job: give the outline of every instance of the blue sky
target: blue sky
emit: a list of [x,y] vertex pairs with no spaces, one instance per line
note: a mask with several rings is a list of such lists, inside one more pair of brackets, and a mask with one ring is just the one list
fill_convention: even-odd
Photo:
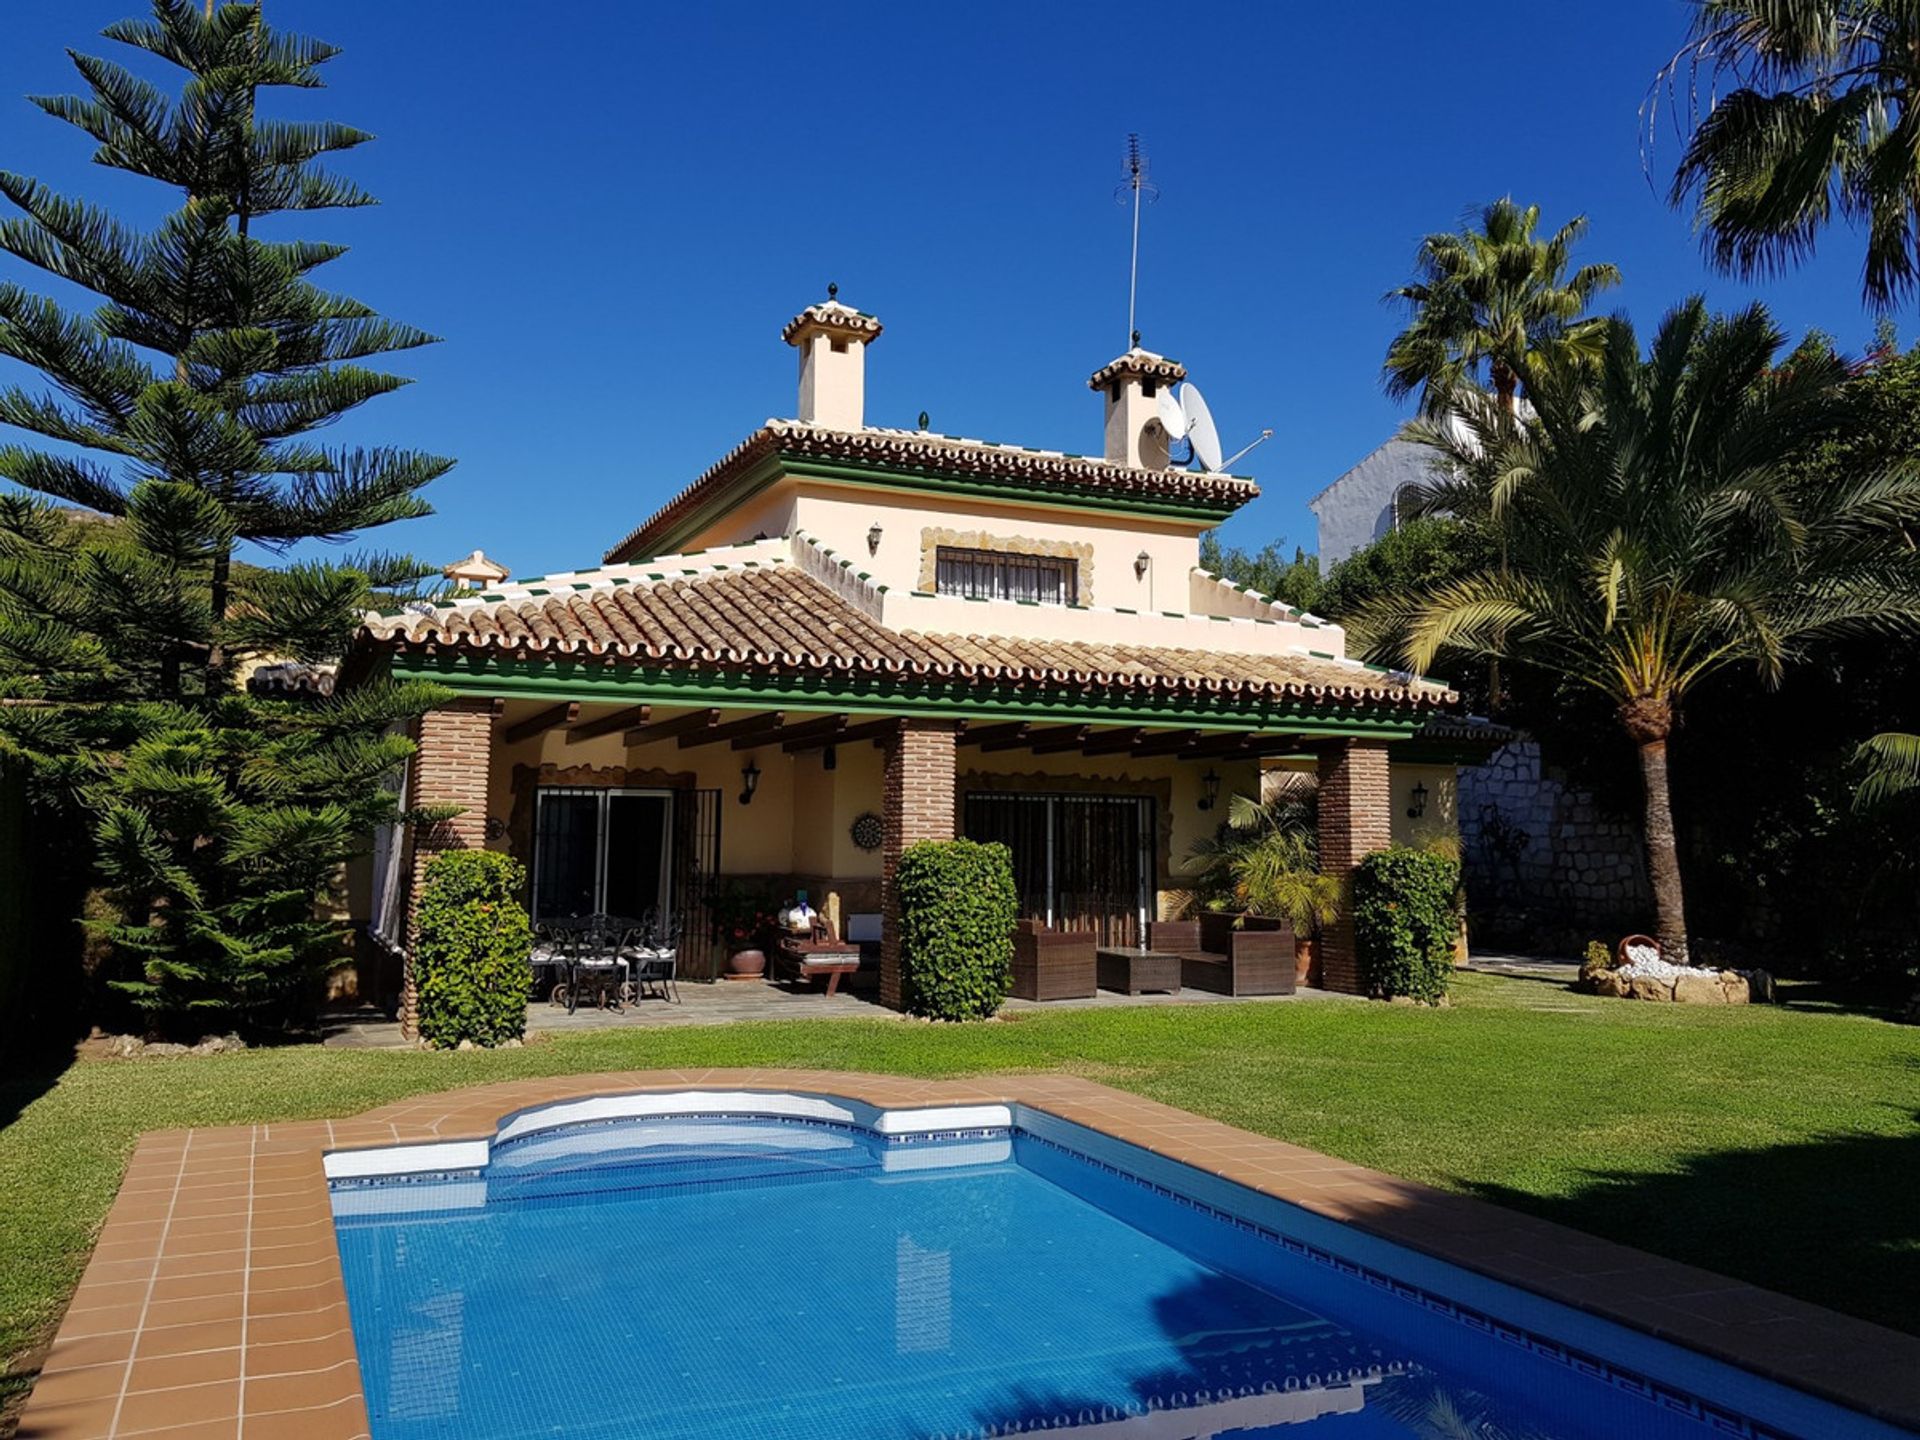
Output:
[[[1792,332],[1818,325],[1858,351],[1873,329],[1858,297],[1859,246],[1842,232],[1796,275],[1754,286],[1708,275],[1685,216],[1669,211],[1642,172],[1636,113],[1651,75],[1682,39],[1687,11],[1678,0],[1526,5],[1493,24],[1433,3],[1279,4],[662,5],[585,0],[538,6],[427,0],[266,0],[269,21],[341,44],[326,93],[284,100],[282,114],[330,115],[378,134],[343,166],[384,200],[380,209],[278,221],[278,231],[353,244],[326,281],[446,339],[397,365],[420,383],[338,427],[336,439],[433,448],[461,461],[430,493],[438,514],[377,537],[441,564],[479,545],[523,575],[595,563],[600,551],[767,417],[794,411],[794,364],[777,331],[831,281],[888,327],[868,358],[868,421],[909,426],[924,408],[939,431],[1097,453],[1101,410],[1084,377],[1124,347],[1129,226],[1114,198],[1127,132],[1141,133],[1163,195],[1145,214],[1139,323],[1147,345],[1181,359],[1208,395],[1230,452],[1270,425],[1277,436],[1245,461],[1265,493],[1227,528],[1233,543],[1314,543],[1305,499],[1391,433],[1401,416],[1376,379],[1397,316],[1379,297],[1405,278],[1418,237],[1501,193],[1593,221],[1584,257],[1618,263],[1626,283],[1607,300],[1647,328],[1676,299],[1702,288],[1721,306],[1763,297]],[[86,138],[14,97],[76,88],[63,48],[115,51],[96,32],[139,0],[10,0],[0,55],[0,163],[147,221],[158,213],[157,187],[88,166]],[[0,257],[0,277],[48,288],[35,271]]]

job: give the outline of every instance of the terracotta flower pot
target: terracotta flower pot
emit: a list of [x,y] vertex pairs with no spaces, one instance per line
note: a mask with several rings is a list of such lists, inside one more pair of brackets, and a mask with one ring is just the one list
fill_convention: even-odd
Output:
[[752,946],[731,951],[726,962],[726,978],[733,980],[742,980],[760,978],[766,970],[767,959],[763,950]]
[[1296,983],[1317,987],[1321,981],[1321,970],[1316,939],[1296,936],[1294,944],[1296,971]]

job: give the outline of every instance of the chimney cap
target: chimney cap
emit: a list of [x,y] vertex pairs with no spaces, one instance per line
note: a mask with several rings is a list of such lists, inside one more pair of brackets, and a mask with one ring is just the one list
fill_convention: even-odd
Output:
[[445,567],[442,572],[445,578],[465,588],[474,588],[505,581],[510,575],[510,570],[485,556],[483,550],[475,549],[470,555]]
[[1094,372],[1088,380],[1089,388],[1097,391],[1104,389],[1114,380],[1125,378],[1137,378],[1171,384],[1186,379],[1186,368],[1178,362],[1136,346]]
[[783,340],[790,345],[801,346],[815,334],[822,333],[869,342],[881,333],[883,326],[877,318],[854,309],[834,299],[807,307],[787,323],[781,332]]

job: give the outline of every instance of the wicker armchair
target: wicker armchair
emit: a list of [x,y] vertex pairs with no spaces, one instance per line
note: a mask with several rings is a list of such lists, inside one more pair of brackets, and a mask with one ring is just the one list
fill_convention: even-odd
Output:
[[1198,920],[1153,923],[1150,927],[1150,948],[1180,955],[1183,986],[1234,996],[1292,994],[1296,986],[1292,928],[1286,921],[1254,916],[1240,917],[1223,913],[1204,915]]
[[1024,920],[1015,925],[1012,994],[1019,998],[1042,1001],[1093,997],[1096,993],[1096,934],[1091,931],[1054,931],[1038,921]]

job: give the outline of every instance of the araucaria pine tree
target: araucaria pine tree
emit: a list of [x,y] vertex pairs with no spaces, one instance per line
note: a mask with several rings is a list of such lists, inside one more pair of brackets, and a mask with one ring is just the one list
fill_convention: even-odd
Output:
[[120,959],[117,984],[160,1021],[264,1021],[298,1006],[342,955],[341,933],[318,913],[343,864],[395,807],[382,782],[411,752],[395,725],[438,698],[423,687],[361,687],[345,698],[301,701],[250,696],[239,679],[261,659],[321,662],[338,657],[370,595],[412,585],[422,568],[401,555],[268,564],[302,542],[348,540],[358,531],[429,513],[418,492],[453,462],[411,450],[329,448],[311,438],[321,427],[407,382],[362,362],[433,340],[313,281],[345,247],[260,234],[274,216],[371,204],[371,196],[319,163],[371,137],[342,125],[265,119],[258,106],[275,89],[314,89],[333,47],[268,29],[257,5],[154,0],[152,18],[114,24],[105,36],[182,72],[176,94],[100,57],[73,55],[89,94],[34,99],[39,108],[93,137],[96,163],[152,180],[177,196],[177,207],[150,233],[3,169],[0,193],[19,212],[0,222],[0,249],[99,298],[84,312],[0,282],[0,353],[40,372],[43,387],[0,387],[0,423],[53,445],[0,443],[0,476],[29,492],[0,498],[0,748],[29,761],[38,803],[83,813],[95,839],[96,881],[118,901],[121,921],[99,927]]

